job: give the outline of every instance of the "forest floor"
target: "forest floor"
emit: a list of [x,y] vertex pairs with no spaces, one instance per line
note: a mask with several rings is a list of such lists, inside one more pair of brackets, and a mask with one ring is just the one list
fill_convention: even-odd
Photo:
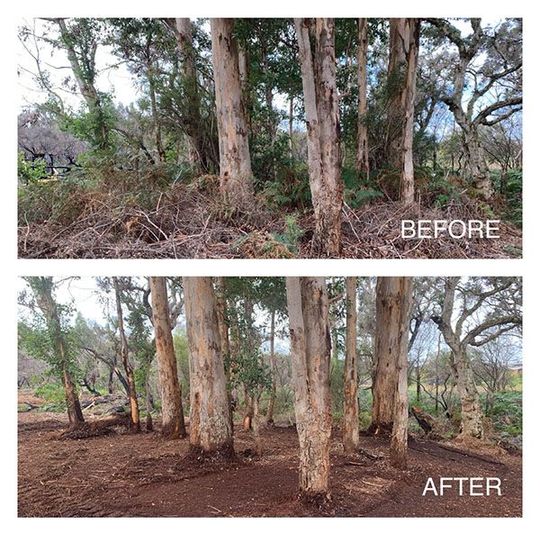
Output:
[[[388,465],[388,440],[374,437],[361,436],[361,451],[345,456],[337,436],[332,439],[331,460],[331,505],[323,510],[297,501],[298,471],[298,441],[295,427],[275,427],[262,430],[263,456],[256,457],[251,433],[235,428],[236,460],[231,462],[201,462],[186,458],[189,445],[188,440],[165,441],[156,433],[128,434],[118,427],[113,434],[77,440],[61,438],[67,422],[64,415],[32,411],[19,413],[18,514],[22,517],[94,517],[98,516],[187,517],[267,517],[298,516],[388,517],[513,517],[522,515],[522,479],[521,456],[506,454],[491,456],[483,452],[467,450],[455,444],[443,444],[416,438],[411,440],[408,471],[402,472]],[[446,491],[444,497],[421,496],[427,479],[442,477],[499,477],[502,482],[502,496],[459,496],[457,490]]]
[[[41,211],[39,203],[19,212],[18,251],[22,258],[310,258],[314,221],[312,210],[269,209],[261,200],[239,214],[231,215],[223,207],[215,190],[197,190],[178,183],[166,191],[153,193],[152,199],[143,207],[131,198],[123,198],[116,192],[74,192],[60,203],[58,208]],[[512,224],[500,221],[500,239],[485,239],[477,237],[469,239],[405,239],[401,237],[401,220],[406,219],[451,220],[498,219],[487,214],[492,210],[464,196],[458,201],[452,201],[444,208],[415,205],[406,206],[390,201],[375,201],[354,209],[345,204],[342,214],[342,258],[521,258],[522,231]]]

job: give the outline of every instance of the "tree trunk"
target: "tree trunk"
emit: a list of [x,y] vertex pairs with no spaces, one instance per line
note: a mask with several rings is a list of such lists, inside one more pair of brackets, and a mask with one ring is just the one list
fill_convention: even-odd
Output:
[[182,402],[181,386],[178,377],[178,372],[171,327],[166,282],[165,277],[150,277],[149,281],[152,303],[152,313],[155,336],[156,350],[162,406],[162,419],[161,434],[165,437],[173,439],[178,438],[184,438],[186,434]]
[[478,129],[469,123],[467,126],[461,124],[462,130],[462,142],[465,155],[465,171],[469,176],[467,177],[472,183],[475,190],[482,199],[490,199],[493,195],[493,187],[490,179],[483,148],[481,144]]
[[147,432],[150,432],[154,430],[152,415],[153,405],[151,392],[150,387],[150,380],[149,382],[150,374],[148,369],[147,371],[145,381],[145,400],[146,416],[146,420],[145,427]]
[[470,361],[466,352],[465,348],[459,348],[453,355],[457,376],[457,389],[460,400],[461,410],[461,425],[460,436],[480,439],[484,439],[484,432],[482,412],[478,391],[475,384],[473,372]]
[[274,417],[273,419],[276,396],[277,384],[277,369],[275,355],[275,317],[276,313],[273,309],[271,312],[270,325],[270,366],[272,381],[269,403],[266,418],[266,425],[274,425]]
[[248,138],[248,128],[246,114],[243,101],[239,67],[238,46],[233,35],[234,19],[212,18],[211,23],[212,47],[212,61],[214,73],[216,108],[219,141],[220,163],[220,188],[225,202],[236,208],[246,207],[253,202],[253,195],[252,174]]
[[227,458],[234,456],[230,410],[227,392],[224,364],[221,349],[216,299],[211,277],[183,277],[185,301],[186,325],[189,349],[190,383],[190,444],[192,451],[198,454],[214,456],[218,455]]
[[29,283],[35,297],[38,306],[45,318],[47,329],[50,335],[52,346],[59,364],[60,376],[64,390],[65,397],[70,429],[75,429],[79,427],[84,423],[84,419],[81,408],[75,384],[71,375],[69,367],[69,358],[67,352],[57,304],[53,296],[53,280],[49,277],[34,277],[29,279]]
[[358,22],[359,30],[358,53],[358,89],[359,93],[358,100],[358,129],[357,152],[357,159],[356,164],[358,173],[364,178],[369,179],[369,155],[367,121],[367,68],[368,38],[368,19],[359,17]]
[[343,442],[345,453],[352,453],[358,449],[359,443],[358,384],[357,369],[357,358],[356,354],[357,350],[357,303],[356,299],[357,281],[356,277],[346,277],[346,346],[344,370],[344,405],[343,428]]
[[408,361],[407,357],[408,349],[408,337],[409,315],[412,302],[412,288],[411,279],[407,277],[398,277],[397,283],[399,287],[397,298],[398,311],[396,317],[398,324],[396,328],[398,332],[396,343],[396,358],[397,382],[394,400],[393,426],[390,447],[390,462],[395,468],[406,469],[407,465],[408,419],[408,382],[407,377]]
[[330,498],[328,484],[330,466],[329,457],[331,431],[330,382],[329,377],[331,352],[328,325],[328,300],[325,280],[321,278],[311,278],[287,277],[287,302],[290,324],[292,372],[295,395],[295,414],[300,446],[300,475],[299,482],[301,498],[309,501],[324,502]]
[[128,385],[128,393],[130,408],[130,420],[129,425],[130,431],[136,433],[140,432],[140,427],[139,410],[134,376],[133,369],[129,361],[129,352],[127,340],[125,333],[121,300],[121,293],[119,283],[117,278],[113,276],[113,282],[116,300],[117,318],[120,341],[120,352],[123,365],[125,372]]
[[410,18],[396,18],[390,20],[390,43],[388,73],[388,86],[390,97],[388,116],[387,137],[387,157],[389,166],[400,171],[400,200],[407,204],[414,201],[414,176],[413,153],[414,121],[414,104],[416,88],[416,74],[418,59],[419,32],[420,28],[418,19]]
[[200,103],[200,97],[197,77],[195,51],[193,45],[193,29],[192,24],[189,18],[175,18],[175,33],[181,61],[181,66],[182,86],[186,100],[187,124],[186,135],[188,154],[187,153],[189,163],[194,166],[209,165],[202,160],[207,159],[203,133],[204,129],[201,118]]
[[376,291],[376,321],[375,344],[375,358],[376,366],[373,390],[372,422],[370,426],[370,432],[377,434],[390,434],[393,426],[394,412],[394,402],[399,380],[398,360],[403,336],[401,331],[403,318],[402,310],[405,305],[403,295],[404,277],[378,277]]
[[341,244],[341,213],[343,201],[343,184],[341,176],[341,161],[340,138],[339,107],[336,78],[335,42],[334,19],[317,19],[295,19],[304,96],[304,103],[307,132],[309,181],[315,216],[315,229],[313,241],[313,253],[318,256],[339,257]]

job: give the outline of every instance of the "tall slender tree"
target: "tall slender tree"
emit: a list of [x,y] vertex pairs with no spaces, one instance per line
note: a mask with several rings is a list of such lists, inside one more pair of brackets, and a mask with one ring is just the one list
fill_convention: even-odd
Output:
[[339,257],[341,244],[341,213],[343,202],[343,183],[341,175],[340,126],[339,115],[339,100],[336,81],[335,30],[334,19],[318,18],[316,19],[295,19],[295,23],[304,96],[304,104],[307,133],[309,179],[315,215],[315,232],[313,240],[313,250],[317,256]]
[[185,301],[186,324],[189,348],[190,386],[190,446],[195,453],[203,455],[218,455],[227,458],[234,455],[233,440],[229,401],[227,393],[225,370],[222,353],[216,300],[212,279],[208,277],[183,277]]
[[70,367],[70,359],[58,305],[54,296],[54,283],[52,277],[28,277],[26,279],[33,293],[37,306],[43,315],[45,319],[49,343],[54,354],[54,361],[63,385],[70,428],[75,429],[79,427],[84,423],[84,419],[75,384]]
[[331,430],[330,383],[329,379],[331,354],[328,315],[328,299],[325,280],[321,278],[295,277],[288,277],[286,282],[291,342],[291,358],[295,399],[295,409],[297,429],[300,443],[300,465],[299,482],[301,498],[309,501],[324,502],[329,499],[330,444]]
[[343,427],[343,442],[345,453],[353,453],[359,447],[359,426],[358,393],[357,350],[357,301],[356,297],[357,289],[357,281],[356,277],[347,277],[345,281],[346,289],[346,343],[344,373],[344,404]]
[[387,156],[389,165],[400,172],[400,200],[406,203],[411,203],[414,199],[414,176],[413,153],[414,121],[414,106],[416,87],[416,73],[418,61],[418,53],[420,26],[418,19],[412,18],[391,18],[390,23],[390,36],[388,74],[388,88],[390,96],[388,116],[387,139]]
[[240,76],[238,47],[234,34],[234,19],[212,18],[211,23],[212,49],[212,59],[215,87],[216,110],[218,129],[220,161],[220,184],[221,192],[226,202],[235,207],[247,206],[253,199],[252,171],[249,148],[247,119],[242,94],[242,86]]
[[127,337],[125,333],[123,312],[122,307],[122,293],[120,281],[117,277],[113,277],[113,285],[116,303],[117,325],[120,341],[120,353],[128,386],[128,393],[130,408],[130,414],[129,427],[131,432],[137,433],[141,431],[140,422],[139,409],[134,372],[129,359],[129,350]]
[[358,80],[358,123],[357,156],[356,163],[357,171],[366,178],[369,178],[370,167],[369,164],[369,151],[367,121],[367,61],[369,40],[368,39],[368,19],[364,18],[358,18],[358,72],[357,76]]
[[166,282],[165,277],[149,277],[152,305],[153,323],[155,334],[155,339],[162,406],[162,422],[161,431],[162,435],[168,438],[184,438],[186,434],[182,402],[181,386],[178,379],[177,364],[171,329]]
[[397,296],[397,305],[398,309],[397,318],[398,324],[396,328],[398,332],[396,343],[397,354],[396,359],[397,381],[394,402],[393,422],[390,449],[390,461],[393,466],[402,469],[407,468],[408,422],[408,348],[409,320],[412,302],[412,280],[407,277],[398,277],[399,290]]

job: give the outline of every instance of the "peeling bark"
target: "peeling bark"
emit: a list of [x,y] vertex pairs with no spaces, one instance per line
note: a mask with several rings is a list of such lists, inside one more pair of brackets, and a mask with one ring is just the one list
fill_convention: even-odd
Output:
[[368,19],[359,17],[358,22],[359,31],[358,52],[358,129],[357,152],[356,167],[360,175],[369,179],[370,166],[369,165],[369,153],[367,123],[367,66],[368,40]]
[[397,382],[394,403],[393,423],[390,447],[390,461],[393,466],[400,469],[407,469],[408,428],[408,333],[409,319],[412,302],[412,280],[407,277],[398,277],[399,291],[399,312],[397,329],[399,330],[396,349],[397,353],[396,360]]
[[356,277],[347,277],[345,282],[346,284],[346,346],[344,370],[344,404],[343,427],[343,442],[345,453],[352,453],[358,449],[359,443],[359,419],[358,396],[357,355],[357,326],[356,289],[357,281]]
[[387,135],[387,159],[390,166],[400,172],[400,200],[407,204],[414,201],[414,176],[413,153],[414,119],[414,104],[416,89],[416,72],[417,68],[420,25],[418,19],[410,18],[390,19],[390,43],[388,73],[388,84],[390,95]]
[[370,426],[370,432],[377,434],[390,434],[393,426],[395,402],[399,379],[398,362],[403,336],[402,328],[405,305],[403,295],[404,277],[378,277],[376,288],[376,321],[375,344],[375,358],[376,366],[373,384],[373,395],[372,422]]
[[295,414],[300,446],[300,464],[299,485],[301,498],[309,501],[324,502],[330,498],[328,484],[330,465],[329,455],[331,431],[330,382],[329,378],[331,353],[328,323],[328,299],[325,280],[321,278],[310,278],[288,277],[286,281],[291,341],[291,357],[293,380],[295,395]]
[[162,420],[161,433],[164,437],[173,439],[178,438],[184,438],[186,434],[182,402],[181,387],[178,377],[178,372],[171,327],[167,294],[166,279],[162,277],[150,277],[149,281],[152,303],[152,315],[155,334],[156,351],[162,406]]
[[211,277],[183,277],[185,300],[186,324],[189,348],[190,384],[190,445],[193,451],[206,455],[219,455],[227,458],[234,455],[229,403],[226,385],[225,371],[221,348],[216,300]]
[[220,187],[223,198],[230,205],[239,208],[248,206],[253,200],[252,172],[248,139],[248,127],[245,108],[242,96],[242,86],[240,76],[238,48],[236,41],[233,35],[234,19],[212,18],[211,23],[212,47],[212,58],[215,86],[216,114],[218,127],[220,162]]
[[307,132],[309,181],[315,216],[315,231],[313,241],[314,254],[319,256],[338,257],[340,253],[341,241],[341,213],[343,201],[343,182],[341,176],[341,163],[339,105],[336,80],[335,37],[334,19],[295,19],[302,79]]

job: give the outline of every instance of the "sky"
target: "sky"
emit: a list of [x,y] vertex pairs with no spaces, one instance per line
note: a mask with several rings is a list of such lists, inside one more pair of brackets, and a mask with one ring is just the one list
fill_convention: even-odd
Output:
[[[99,89],[114,94],[115,102],[127,105],[136,101],[139,95],[138,91],[133,82],[133,78],[128,71],[125,65],[119,65],[114,68],[110,68],[111,65],[118,65],[118,60],[111,53],[110,47],[99,47],[97,55],[97,66],[101,72],[97,84]],[[19,39],[17,47],[17,54],[19,78],[19,92],[18,105],[20,109],[33,104],[46,101],[46,94],[39,89],[33,73],[37,72],[35,59],[31,56],[36,54],[36,47],[33,40],[29,39],[26,44],[28,51]],[[54,86],[58,87],[65,76],[69,73],[67,56],[63,50],[54,50],[49,44],[41,42],[39,48],[40,57],[49,74]],[[26,18],[21,20],[19,26],[27,26],[35,29],[39,35],[45,27],[50,27],[50,23],[37,19]],[[63,97],[68,105],[77,108],[81,102],[80,96],[65,91],[61,91]],[[465,35],[471,32],[471,27],[469,22],[462,20],[454,20],[453,24]],[[275,103],[281,109],[286,109],[286,101],[277,94]],[[485,17],[482,24],[496,25],[501,19]]]

